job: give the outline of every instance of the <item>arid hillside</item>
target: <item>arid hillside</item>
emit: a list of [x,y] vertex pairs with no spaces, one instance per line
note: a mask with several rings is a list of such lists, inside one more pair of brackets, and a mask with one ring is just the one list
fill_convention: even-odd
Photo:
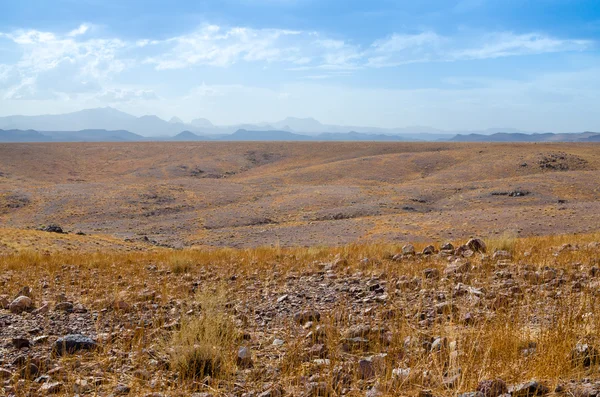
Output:
[[269,245],[290,246],[336,245],[357,242],[390,241],[440,241],[471,236],[494,237],[500,235],[525,236],[598,231],[600,218],[600,144],[480,144],[458,143],[184,143],[120,143],[0,144],[0,225],[15,229],[34,229],[43,225],[58,224],[67,232],[110,236],[124,243],[182,246],[220,246],[245,247]]

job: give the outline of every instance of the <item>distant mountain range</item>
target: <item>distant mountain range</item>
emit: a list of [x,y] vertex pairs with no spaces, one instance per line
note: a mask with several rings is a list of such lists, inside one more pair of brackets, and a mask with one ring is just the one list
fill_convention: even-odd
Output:
[[473,134],[464,135],[458,134],[449,141],[458,142],[600,142],[600,133],[588,132],[584,132],[582,133],[564,133],[560,134],[548,133],[544,133],[540,134],[536,133],[532,134],[514,133],[497,133],[489,135]]
[[480,131],[448,131],[419,126],[400,128],[386,128],[334,125],[323,124],[312,118],[303,118],[289,117],[281,121],[270,123],[244,124],[225,126],[216,126],[208,119],[198,118],[186,123],[176,116],[167,121],[152,115],[137,117],[110,107],[83,110],[67,114],[28,116],[12,116],[0,117],[0,142],[93,141],[187,141],[210,140],[254,141],[259,140],[294,141],[441,141],[468,142],[539,142],[566,141],[599,142],[598,134],[589,132],[569,134],[537,133],[529,133],[511,128],[492,128]]

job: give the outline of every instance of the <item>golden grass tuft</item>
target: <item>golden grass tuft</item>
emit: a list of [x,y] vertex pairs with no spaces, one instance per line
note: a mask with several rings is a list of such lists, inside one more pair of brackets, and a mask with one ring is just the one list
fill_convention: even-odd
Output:
[[171,367],[176,370],[182,380],[197,380],[205,377],[218,378],[232,372],[235,365],[235,345],[238,335],[238,330],[232,318],[225,310],[225,295],[222,288],[217,291],[204,291],[196,295],[196,302],[201,306],[201,313],[197,315],[189,315],[182,320],[180,326],[165,343],[164,347],[169,354]]

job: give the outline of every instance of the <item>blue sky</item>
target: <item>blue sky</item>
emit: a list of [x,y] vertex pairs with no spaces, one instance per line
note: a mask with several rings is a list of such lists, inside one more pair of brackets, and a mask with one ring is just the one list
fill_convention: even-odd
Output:
[[136,115],[153,114],[168,119],[174,115],[186,121],[202,116],[218,124],[273,121],[289,116],[314,117],[325,123],[387,127],[426,126],[452,130],[471,130],[495,127],[512,127],[532,131],[600,131],[600,45],[600,8],[594,0],[424,0],[416,1],[368,0],[224,0],[216,1],[100,0],[0,0],[0,115],[58,113],[109,105]]

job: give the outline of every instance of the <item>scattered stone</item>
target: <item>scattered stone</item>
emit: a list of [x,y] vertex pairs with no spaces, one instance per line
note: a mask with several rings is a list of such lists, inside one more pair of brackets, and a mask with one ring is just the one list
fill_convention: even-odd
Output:
[[0,298],[0,309],[8,309],[10,304],[8,295],[1,295]]
[[426,279],[438,279],[440,275],[440,273],[438,269],[434,268],[429,268],[424,270],[423,269],[423,274]]
[[274,339],[272,345],[275,346],[282,346],[285,342],[283,340],[279,339]]
[[12,344],[16,349],[20,349],[27,348],[31,347],[31,342],[26,338],[12,338]]
[[586,343],[578,343],[572,351],[571,354],[571,361],[574,366],[582,366],[587,368],[600,362],[600,354],[596,348]]
[[57,311],[61,311],[65,312],[70,313],[74,311],[74,307],[73,303],[69,302],[61,302],[56,304],[54,310]]
[[514,397],[526,397],[541,396],[549,393],[550,392],[549,388],[536,381],[528,382],[512,386],[508,388],[508,392]]
[[375,375],[375,369],[373,363],[371,359],[361,359],[358,364],[358,369],[360,378],[363,379],[370,379],[374,377]]
[[253,361],[252,359],[250,350],[246,347],[241,347],[238,349],[237,358],[237,365],[240,367],[245,368],[249,368],[253,366]]
[[131,389],[129,386],[122,384],[118,384],[113,391],[113,394],[116,395],[127,395],[130,393]]
[[59,355],[70,354],[83,350],[87,350],[87,351],[96,349],[98,347],[97,343],[90,338],[86,336],[79,334],[70,334],[58,339],[55,343],[54,347],[54,351]]
[[434,246],[432,245],[428,245],[430,246],[425,247],[422,252],[423,255],[430,255],[435,254],[436,251]]
[[44,314],[48,312],[49,310],[49,306],[46,302],[46,304],[44,304],[40,307],[37,309],[32,311],[32,314],[35,315]]
[[454,251],[455,248],[454,245],[448,242],[446,243],[444,243],[440,248],[441,251]]
[[506,384],[503,380],[499,379],[495,379],[491,380],[484,380],[479,383],[477,387],[477,391],[482,393],[486,397],[497,397],[503,394],[508,393],[508,388]]
[[49,224],[51,225],[44,226],[39,229],[39,230],[52,233],[64,234],[64,232],[61,226],[54,224]]
[[293,318],[296,323],[303,324],[310,321],[319,321],[321,316],[319,312],[314,310],[306,310],[304,311],[298,312],[294,314]]
[[411,244],[407,244],[402,247],[402,254],[405,255],[415,255],[415,249],[413,245]]
[[392,370],[392,379],[402,382],[406,381],[409,377],[411,372],[411,368],[396,368]]
[[46,383],[40,387],[39,392],[45,394],[55,394],[59,393],[62,389],[64,385],[60,382],[54,382],[50,383]]
[[512,254],[508,251],[504,250],[498,250],[496,251],[495,251],[492,257],[492,259],[497,260],[503,260],[510,259],[512,258]]
[[121,311],[126,312],[131,310],[131,304],[123,300],[115,300],[113,304],[113,309],[117,311]]
[[466,245],[467,245],[469,249],[475,252],[485,253],[487,248],[485,244],[482,240],[477,238],[473,238],[468,241]]
[[12,313],[19,314],[25,311],[31,310],[33,307],[33,302],[30,297],[24,296],[19,296],[9,304],[9,309]]
[[289,296],[286,294],[281,296],[277,299],[277,303],[281,303],[289,299]]

